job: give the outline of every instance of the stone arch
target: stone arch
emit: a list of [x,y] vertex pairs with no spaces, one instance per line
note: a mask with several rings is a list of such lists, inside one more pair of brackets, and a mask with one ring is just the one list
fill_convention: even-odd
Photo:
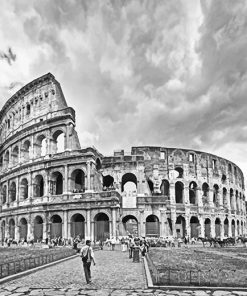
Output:
[[0,172],[3,168],[4,164],[3,158],[3,155],[1,155],[0,158]]
[[198,217],[194,216],[193,215],[190,219],[190,227],[191,237],[197,238],[198,236],[199,238],[199,231],[200,225]]
[[75,213],[71,218],[71,237],[75,238],[75,237],[79,236],[81,240],[82,239],[85,239],[85,219],[83,215],[79,213]]
[[170,197],[170,184],[168,180],[164,179],[163,179],[160,187],[161,193],[161,195],[165,196],[167,200],[168,199],[169,201]]
[[51,238],[62,237],[62,219],[59,214],[55,214],[50,218],[51,224]]
[[63,194],[63,176],[60,171],[56,171],[52,173],[50,183],[50,194],[53,195],[59,195]]
[[224,236],[228,236],[229,234],[229,222],[228,218],[225,218],[224,223]]
[[96,160],[96,170],[99,170],[97,171],[101,170],[102,166],[101,161],[98,157]]
[[106,190],[113,189],[114,187],[114,178],[110,175],[105,175],[107,176],[103,176],[103,189]]
[[9,150],[7,150],[4,156],[4,167],[7,168],[9,167],[9,161],[10,157],[9,154],[10,156]]
[[20,183],[20,198],[23,199],[23,200],[28,198],[28,180],[25,178],[23,178]]
[[59,129],[55,131],[52,136],[52,154],[64,152],[65,150],[65,131],[64,133],[63,129]]
[[181,182],[179,181],[175,183],[175,195],[176,203],[183,203],[184,201],[184,184]]
[[179,215],[176,220],[176,231],[177,237],[183,237],[181,238],[185,237],[186,233],[185,234],[186,229],[186,225],[185,218],[181,215]]
[[220,237],[221,235],[221,220],[218,218],[216,218],[215,221],[215,233],[216,237]]
[[16,145],[13,150],[12,153],[12,162],[13,166],[17,165],[19,161],[19,147]]
[[13,180],[10,185],[9,191],[10,197],[10,202],[14,202],[16,199],[16,184]]
[[27,240],[27,222],[26,218],[21,218],[19,224],[20,241],[21,240]]
[[235,237],[235,230],[236,224],[235,226],[235,221],[236,220],[232,219],[231,228],[232,226],[232,237]]
[[72,172],[71,177],[71,191],[76,192],[84,192],[85,190],[85,174],[83,170],[79,169],[76,169]]
[[146,221],[146,237],[159,237],[160,235],[160,229],[159,220],[157,216],[152,214],[152,215],[147,216]]
[[2,202],[4,205],[7,201],[7,187],[8,186],[4,185],[2,187]]
[[223,200],[223,204],[224,208],[227,208],[228,206],[227,193],[227,189],[224,187],[223,186],[222,192]]
[[152,180],[148,178],[147,183],[148,181],[148,185],[151,195],[154,193],[154,184]]
[[238,219],[236,225],[237,223],[237,236],[241,235],[240,234],[240,223]]
[[12,217],[9,221],[9,237],[13,239],[14,241],[15,237],[15,221]]
[[42,241],[43,237],[43,220],[41,216],[37,215],[34,219],[34,231],[33,236],[34,234],[34,240],[35,242],[40,241]]
[[197,204],[197,189],[198,187],[196,182],[192,181],[191,183],[190,181],[189,188],[189,196],[190,204],[195,204],[193,205]]
[[43,156],[45,156],[47,153],[47,140],[45,135],[44,134],[40,134],[42,135],[37,136],[35,144],[36,149],[35,150],[35,154],[37,158]]
[[129,191],[129,190],[133,191],[137,191],[137,179],[135,175],[136,174],[131,173],[127,173],[122,176],[121,187],[121,192],[126,191],[126,190]]
[[98,240],[104,241],[108,238],[110,238],[110,231],[109,220],[109,216],[105,213],[101,212],[97,214],[96,214],[94,218],[95,224],[94,222],[95,227],[94,232],[95,241],[100,241]]
[[219,193],[219,186],[216,184],[214,184],[213,187],[213,202],[216,207],[220,206],[219,205],[218,197]]
[[205,181],[202,186],[203,198],[203,204],[205,205],[209,204],[209,186]]
[[176,173],[177,171],[176,178],[183,178],[184,171],[183,168],[179,167],[175,167],[174,171],[175,170]]
[[206,218],[204,223],[205,231],[205,237],[210,238],[211,236],[211,220],[208,218]]
[[138,221],[136,217],[132,215],[127,215],[122,218],[122,222],[123,224],[124,230],[122,234],[122,235],[126,236],[127,235],[138,236]]
[[236,199],[236,210],[239,211],[239,193],[237,189],[235,193]]
[[6,228],[6,224],[4,220],[3,220],[1,224],[1,241],[4,242],[5,238]]
[[31,144],[29,140],[26,140],[23,144],[22,153],[24,162],[27,161],[29,161],[30,157],[30,152]]
[[234,193],[232,188],[230,188],[230,201],[231,209],[234,210]]
[[33,193],[34,197],[42,197],[44,194],[44,180],[42,175],[40,174],[39,174],[35,176],[33,186],[34,186],[33,189]]

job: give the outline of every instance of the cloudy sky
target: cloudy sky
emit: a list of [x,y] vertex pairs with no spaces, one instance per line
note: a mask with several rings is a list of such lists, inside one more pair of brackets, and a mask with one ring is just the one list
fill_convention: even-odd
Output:
[[229,159],[239,165],[247,177],[247,1],[217,0],[212,1],[202,0],[149,0],[145,1],[133,0],[66,0],[40,1],[20,0],[16,1],[2,0],[1,4],[0,17],[0,57],[11,48],[17,59],[8,62],[5,58],[0,59],[0,108],[7,99],[23,85],[46,73],[51,72],[61,84],[68,104],[77,111],[77,129],[82,146],[94,146],[105,155],[111,155],[113,150],[124,148],[127,152],[134,145],[160,145],[168,147],[179,147],[203,150]]

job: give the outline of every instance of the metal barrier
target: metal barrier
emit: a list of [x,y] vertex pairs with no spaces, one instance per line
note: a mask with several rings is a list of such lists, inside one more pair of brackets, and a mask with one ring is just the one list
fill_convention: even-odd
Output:
[[51,254],[47,254],[34,257],[29,257],[14,261],[8,262],[1,264],[0,265],[0,278],[2,278],[21,272],[49,263],[68,257],[72,256],[72,255],[76,254],[75,250],[70,249],[63,251],[59,248],[59,253],[57,250]]
[[[188,286],[211,286],[215,287],[226,286],[233,286],[231,287],[237,286],[237,283],[231,282],[229,280],[237,270],[232,270],[214,269],[208,270],[192,269],[194,270],[186,269],[181,269],[173,268],[168,266],[165,268],[157,268],[154,264],[149,255],[147,253],[146,257],[151,273],[154,286],[155,285],[165,285]],[[242,286],[247,286],[247,283]]]

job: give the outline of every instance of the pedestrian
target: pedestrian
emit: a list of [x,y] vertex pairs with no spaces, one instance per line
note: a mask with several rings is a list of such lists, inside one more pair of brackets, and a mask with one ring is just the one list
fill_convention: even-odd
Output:
[[94,266],[96,264],[95,262],[93,250],[91,246],[91,242],[90,240],[86,240],[86,245],[81,248],[80,255],[82,259],[85,276],[85,277],[87,284],[91,283],[91,269],[90,271],[91,266],[91,262],[93,262]]

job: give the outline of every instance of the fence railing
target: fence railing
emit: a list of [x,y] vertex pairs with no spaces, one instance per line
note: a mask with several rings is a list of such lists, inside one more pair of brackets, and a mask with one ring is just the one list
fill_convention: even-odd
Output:
[[[212,270],[189,269],[185,269],[181,268],[182,269],[173,268],[168,266],[164,268],[157,268],[152,261],[149,255],[147,254],[147,260],[151,273],[154,286],[155,285],[161,285],[192,286],[210,286],[214,287],[229,286],[233,287],[238,285],[236,283],[229,281],[237,270],[210,269]],[[247,283],[242,286],[247,286]]]
[[31,269],[49,263],[65,258],[69,257],[77,253],[75,252],[77,251],[70,249],[67,250],[54,253],[41,255],[37,256],[34,256],[21,259],[17,259],[17,260],[0,264],[0,279],[11,275]]

